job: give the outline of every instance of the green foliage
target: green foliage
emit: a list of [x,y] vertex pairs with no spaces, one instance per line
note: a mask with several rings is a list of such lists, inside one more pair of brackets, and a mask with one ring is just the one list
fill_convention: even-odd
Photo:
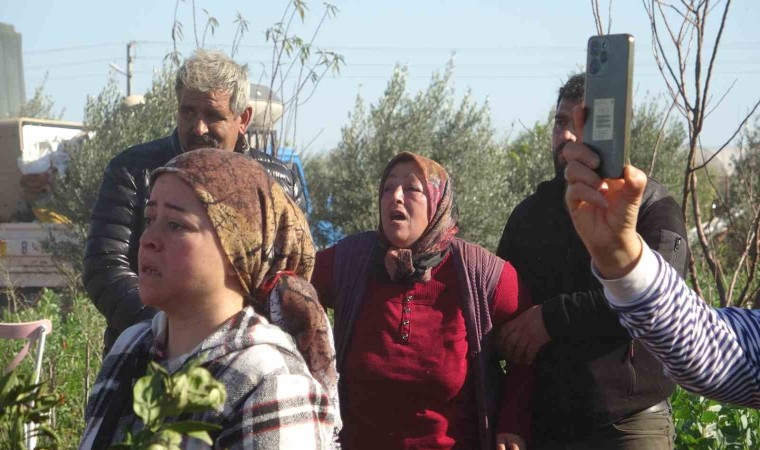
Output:
[[679,202],[681,194],[684,175],[683,168],[683,162],[687,156],[684,145],[686,137],[686,132],[682,124],[674,119],[667,120],[667,111],[661,102],[654,98],[650,98],[635,107],[631,125],[631,148],[630,152],[631,164],[643,170],[656,180],[663,184]]
[[[37,304],[19,307],[17,311],[3,310],[0,322],[26,322],[45,317],[52,321],[53,331],[47,338],[42,373],[51,394],[42,394],[37,385],[35,393],[42,399],[37,406],[51,405],[53,399],[58,399],[49,409],[48,422],[41,430],[55,432],[59,438],[59,448],[76,448],[85,426],[84,413],[90,390],[101,365],[102,334],[105,324],[99,313],[86,298],[67,299],[47,289],[42,294]],[[142,377],[135,389],[135,411],[146,423],[187,412],[191,413],[221,406],[227,396],[223,386],[195,362],[170,378],[160,366],[152,366],[147,377]],[[162,423],[153,443],[165,442],[166,446],[157,448],[173,448],[169,445],[175,435],[185,435],[203,439],[216,427],[196,422]],[[19,436],[10,434],[4,420],[10,383],[3,379],[0,383],[0,448],[21,448],[14,445],[4,445],[6,436]],[[0,340],[0,367],[4,367],[23,343]],[[56,442],[53,435],[42,434],[38,449]],[[22,380],[28,375],[30,368],[28,358],[17,370]],[[68,304],[68,312],[61,306]],[[145,380],[152,380],[147,387]],[[148,448],[136,446],[124,448]]]
[[224,385],[216,380],[205,368],[200,367],[200,360],[194,360],[181,370],[171,376],[161,365],[152,362],[148,369],[148,373],[137,381],[133,389],[133,406],[135,414],[145,423],[144,429],[134,434],[128,431],[125,442],[112,446],[111,449],[154,450],[179,450],[183,435],[200,440],[209,445],[214,444],[208,432],[221,429],[220,426],[197,421],[167,422],[168,419],[187,413],[202,412],[211,409],[220,409],[226,400],[226,391]]
[[47,79],[47,74],[42,82],[35,90],[33,97],[25,102],[19,109],[17,116],[41,119],[60,120],[63,116],[64,110],[62,109],[57,115],[54,111],[54,103],[51,97],[45,93],[44,89]]
[[679,387],[671,399],[673,408],[676,437],[676,449],[696,449],[705,450],[758,448],[760,444],[760,411],[748,408],[742,408],[723,404],[694,395],[687,392]]
[[555,173],[551,145],[554,111],[552,110],[545,121],[535,123],[532,128],[522,130],[509,144],[509,152],[510,162],[506,179],[511,188],[509,193],[512,197],[510,202],[509,213],[521,201],[533,193],[540,182],[551,179]]
[[[705,300],[717,307],[736,306],[753,308],[760,304],[760,176],[760,117],[751,124],[743,128],[736,142],[736,150],[732,157],[729,167],[712,163],[698,171],[697,189],[703,228],[708,246],[718,261],[716,274],[707,263],[702,246],[697,242],[696,227],[690,236],[692,252],[695,258],[696,275]],[[725,291],[723,297],[717,287],[717,278],[722,280]],[[693,222],[692,210],[688,209],[688,218]]]
[[728,284],[731,301],[729,305],[756,307],[760,304],[760,279],[758,271],[758,261],[760,254],[760,194],[760,116],[752,125],[744,128],[737,143],[738,151],[731,160],[733,173],[722,178],[716,177],[713,181],[721,195],[714,195],[714,217],[711,221],[714,231],[710,236],[710,242],[719,258],[722,268],[729,276],[736,267],[736,281]]
[[[314,211],[311,217],[312,224],[322,221],[333,223],[344,235],[376,228],[378,217],[378,182],[382,171],[388,161],[399,152],[410,151],[430,157],[443,165],[452,178],[456,200],[460,210],[461,237],[495,248],[506,217],[506,203],[510,193],[507,179],[509,160],[505,146],[496,142],[494,129],[491,124],[487,105],[478,105],[467,92],[458,102],[451,82],[453,67],[450,63],[442,74],[434,74],[426,91],[410,95],[407,91],[407,69],[400,67],[396,68],[384,94],[376,104],[366,108],[363,99],[358,97],[348,125],[343,128],[341,141],[334,150],[308,158],[305,167],[313,196]],[[331,235],[318,227],[314,227],[313,234],[319,246],[329,244]]]
[[26,441],[25,426],[33,423],[35,427],[32,436],[39,438],[47,438],[49,445],[37,445],[36,449],[51,448],[57,448],[60,440],[56,433],[49,426],[49,413],[56,406],[62,403],[63,398],[56,394],[43,392],[43,383],[34,384],[29,374],[19,375],[15,369],[0,378],[0,448],[10,448],[26,450]]
[[91,137],[83,141],[81,147],[71,152],[66,174],[55,182],[50,208],[71,220],[67,238],[50,242],[48,247],[55,257],[67,264],[75,274],[80,274],[83,254],[83,243],[86,238],[91,210],[96,200],[104,169],[113,157],[129,147],[170,135],[175,123],[176,101],[172,74],[167,70],[156,76],[150,91],[145,95],[145,103],[131,107],[126,107],[113,79],[97,97],[88,98],[85,110],[84,124]]
[[[358,97],[349,122],[342,130],[342,141],[331,151],[308,158],[305,167],[313,198],[312,231],[318,245],[327,245],[336,239],[332,229],[322,225],[329,222],[343,235],[376,228],[378,219],[377,184],[384,165],[397,153],[407,150],[430,157],[443,165],[452,177],[460,215],[461,236],[492,250],[496,248],[508,215],[519,202],[534,192],[539,183],[554,176],[551,142],[553,114],[518,133],[510,142],[499,142],[491,124],[487,105],[477,105],[467,93],[458,102],[450,82],[454,66],[450,63],[442,74],[434,74],[427,90],[412,95],[407,93],[405,68],[397,67],[382,97],[367,109],[362,98]],[[666,114],[661,105],[653,100],[636,109],[632,125],[633,163],[648,169],[655,159],[653,175],[677,194],[682,176],[678,168],[683,157],[682,144],[685,134],[683,128],[672,120],[659,130]],[[654,156],[654,148],[659,136],[658,152]]]
[[[60,448],[68,449],[77,447],[85,425],[84,412],[90,388],[99,370],[101,362],[102,337],[105,324],[99,313],[85,297],[67,298],[52,291],[45,290],[36,304],[18,308],[16,311],[4,310],[0,317],[1,322],[26,322],[47,318],[51,320],[53,327],[52,333],[47,337],[42,369],[42,377],[49,391],[63,397],[63,402],[51,409],[49,426],[60,436]],[[0,366],[4,367],[21,346],[22,342],[0,340]],[[29,372],[31,367],[31,358],[27,357],[18,368],[22,374]],[[51,442],[44,439],[39,445]],[[14,448],[4,446],[0,443],[0,448]]]

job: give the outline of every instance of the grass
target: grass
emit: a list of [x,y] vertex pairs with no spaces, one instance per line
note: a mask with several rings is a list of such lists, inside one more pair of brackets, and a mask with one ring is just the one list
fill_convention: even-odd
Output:
[[[45,289],[34,305],[27,304],[17,301],[15,307],[2,311],[2,322],[26,322],[47,318],[51,320],[53,325],[52,333],[47,337],[41,380],[46,382],[46,389],[64,396],[63,404],[53,409],[51,416],[51,425],[61,438],[61,448],[66,449],[77,448],[85,424],[84,410],[89,392],[101,365],[102,339],[105,322],[86,297],[71,298]],[[5,367],[24,343],[19,341],[0,341],[0,367]],[[23,371],[32,371],[33,356],[31,351],[19,368]]]

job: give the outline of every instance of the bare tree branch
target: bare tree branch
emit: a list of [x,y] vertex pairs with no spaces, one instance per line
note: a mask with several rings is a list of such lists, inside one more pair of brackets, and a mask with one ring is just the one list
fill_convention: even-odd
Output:
[[[725,8],[721,18],[721,23],[717,34],[715,40],[709,64],[708,63],[707,75],[705,81],[705,86],[704,90],[705,94],[709,93],[710,84],[711,82],[716,59],[723,32],[725,28],[726,21],[731,3],[731,0],[726,0]],[[704,111],[706,107],[705,103],[707,96],[706,94],[700,109]],[[705,19],[709,12],[708,10],[705,14]],[[704,5],[708,5],[706,1]]]
[[612,19],[612,15],[611,11],[612,5],[612,0],[609,0],[608,7],[608,19],[607,30],[607,34],[610,34]]
[[[706,112],[705,117],[705,119],[711,115],[719,106],[724,100],[733,88],[737,82],[738,80],[739,79],[734,79],[734,80],[727,90],[724,93],[715,105],[712,106],[710,110]],[[708,100],[707,104],[711,103]],[[711,98],[712,100],[712,95]]]
[[[760,258],[760,208],[758,208],[755,214],[754,220],[747,237],[746,245],[742,254],[743,261],[748,256],[747,278],[743,288],[740,292],[737,303],[741,306],[745,306],[748,300],[754,297],[754,295],[749,295],[749,290],[757,274],[758,262]],[[734,279],[738,277],[739,269],[734,273]],[[760,291],[760,285],[755,292]],[[732,289],[734,283],[732,279]],[[739,266],[741,266],[742,261],[741,260]]]
[[[733,215],[730,210],[730,207],[725,200],[719,189],[715,184],[711,172],[705,168],[705,175],[709,183],[712,190],[716,196],[719,204],[722,209],[729,212],[728,213],[725,218],[729,221],[729,230],[738,230],[737,224],[735,223]],[[732,232],[727,233],[729,239],[735,240],[737,244],[744,245],[743,241],[735,236]],[[704,149],[703,149],[700,136],[699,141],[699,146],[701,159],[704,161]],[[729,304],[730,302],[730,294],[731,290],[729,290]]]
[[196,48],[201,47],[201,45],[198,36],[196,17],[196,13],[195,0],[192,0],[191,9],[192,7],[193,26],[193,30],[196,44]]
[[[683,71],[679,70],[680,76],[676,74],[664,48],[657,25],[657,15],[655,8],[656,0],[651,0],[651,4],[647,4],[646,0],[642,0],[646,11],[650,21],[652,31],[654,52],[661,74],[666,81],[672,93],[677,92],[682,102],[682,107],[684,111],[684,115],[687,115],[691,109],[690,103],[685,91],[685,85],[683,82]],[[665,68],[677,87],[672,87],[667,79],[666,72],[662,69]],[[682,67],[682,63],[679,59],[679,68]],[[659,11],[662,15],[662,10]]]
[[669,119],[670,115],[674,108],[677,103],[676,99],[674,98],[670,105],[659,129],[653,152],[649,171],[648,176],[651,177],[654,171],[658,150],[660,144],[664,135],[664,132]]
[[690,18],[688,14],[681,12],[678,8],[671,4],[666,3],[658,0],[657,3],[661,6],[663,6],[673,11],[678,15],[686,22],[692,25],[692,26],[695,25],[693,20]]
[[703,255],[713,277],[720,300],[721,307],[727,306],[727,297],[723,271],[720,262],[716,257],[710,245],[707,240],[702,224],[701,213],[697,191],[697,177],[695,172],[691,172],[690,176],[691,180],[690,185],[691,192],[690,193],[692,212],[695,221],[698,240],[703,251]]
[[742,121],[733,133],[715,153],[706,161],[701,164],[690,169],[691,171],[695,171],[704,168],[708,164],[723,150],[733,141],[755,112],[760,106],[760,100],[758,100],[753,107],[750,112],[746,115]]
[[309,41],[308,44],[302,45],[298,56],[292,60],[290,65],[287,70],[285,77],[286,79],[294,64],[299,60],[301,61],[301,70],[299,76],[300,80],[303,73],[304,61],[308,58],[310,50],[319,32],[325,21],[333,12],[333,8],[328,4],[326,4],[326,9]]
[[305,155],[304,159],[308,158],[312,153],[310,148],[311,146],[322,133],[324,132],[325,128],[321,128],[319,132],[315,134],[315,135],[306,145],[302,147],[300,151],[301,155]]
[[178,19],[178,12],[179,4],[181,0],[176,0],[175,4],[174,19],[171,31],[171,35],[173,47],[173,51],[166,56],[164,60],[169,59],[172,64],[179,66],[180,60],[181,55],[177,48],[177,40],[182,41],[182,25]]

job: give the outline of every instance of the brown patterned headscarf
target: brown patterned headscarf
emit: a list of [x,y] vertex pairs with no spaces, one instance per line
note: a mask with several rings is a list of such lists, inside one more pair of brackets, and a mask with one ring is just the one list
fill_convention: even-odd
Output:
[[268,176],[262,166],[250,158],[238,153],[213,149],[201,149],[181,154],[151,173],[151,186],[161,174],[170,173],[176,175],[191,187],[205,208],[223,248],[237,275],[249,301],[258,312],[293,336],[297,345],[313,374],[325,387],[337,384],[331,331],[327,317],[309,280],[314,266],[315,251],[306,219],[298,206],[291,200],[278,183]]
[[448,174],[442,166],[433,160],[410,152],[403,152],[398,154],[387,164],[380,181],[379,190],[379,204],[383,194],[383,187],[390,172],[395,165],[401,162],[414,162],[418,167],[422,175],[422,182],[428,205],[428,225],[418,240],[408,249],[399,249],[392,246],[386,237],[382,227],[382,217],[380,218],[379,233],[381,245],[386,251],[384,260],[387,272],[394,281],[429,281],[431,269],[441,262],[449,248],[450,243],[458,231],[458,212],[454,199],[453,189]]

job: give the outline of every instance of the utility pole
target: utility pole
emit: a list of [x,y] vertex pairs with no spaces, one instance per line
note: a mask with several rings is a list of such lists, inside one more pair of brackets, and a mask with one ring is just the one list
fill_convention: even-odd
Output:
[[127,97],[131,96],[131,88],[132,80],[134,72],[134,58],[135,60],[134,51],[136,43],[135,41],[130,41],[127,45],[127,71],[126,75],[127,79]]

